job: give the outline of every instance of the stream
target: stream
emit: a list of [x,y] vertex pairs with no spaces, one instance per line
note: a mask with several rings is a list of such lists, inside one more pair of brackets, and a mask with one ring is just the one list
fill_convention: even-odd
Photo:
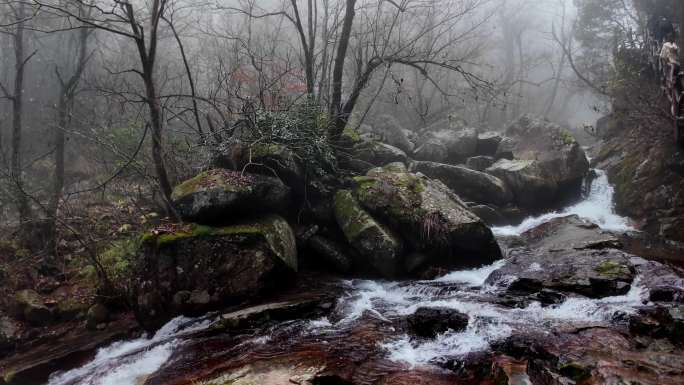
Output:
[[[562,303],[546,307],[535,301],[520,307],[505,306],[497,299],[513,278],[504,276],[493,282],[486,282],[488,275],[508,263],[502,259],[491,265],[471,270],[455,271],[433,280],[396,282],[373,280],[341,280],[338,284],[344,294],[337,301],[328,315],[315,319],[286,321],[229,341],[227,337],[195,337],[196,333],[209,329],[216,319],[210,317],[194,319],[182,317],[172,320],[152,336],[115,343],[100,349],[93,360],[78,368],[51,375],[48,385],[139,385],[159,371],[170,371],[169,377],[161,376],[157,383],[165,383],[162,379],[173,377],[174,367],[184,368],[202,366],[204,362],[238,356],[234,362],[310,350],[332,351],[339,348],[345,351],[341,356],[359,354],[370,350],[381,356],[388,367],[413,368],[442,367],[458,357],[486,351],[493,345],[513,335],[524,333],[549,333],[554,330],[585,325],[608,326],[617,315],[629,315],[648,299],[648,290],[640,284],[641,277],[637,275],[628,292],[624,295],[593,299],[579,296],[566,298]],[[492,229],[497,236],[517,235],[555,218],[575,214],[597,224],[603,229],[620,232],[633,230],[626,219],[615,214],[612,201],[613,190],[604,171],[597,170],[597,176],[584,200],[561,211],[527,219],[517,226],[499,227]],[[446,307],[468,314],[470,321],[466,329],[459,332],[448,331],[431,340],[413,339],[401,325],[401,320],[422,307]],[[531,263],[528,271],[541,271],[545,268],[537,263]],[[202,350],[212,348],[212,355]],[[227,383],[232,378],[219,378]]]

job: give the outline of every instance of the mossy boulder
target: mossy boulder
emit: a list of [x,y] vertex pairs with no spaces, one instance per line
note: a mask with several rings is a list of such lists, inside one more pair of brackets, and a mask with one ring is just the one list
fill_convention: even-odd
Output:
[[536,160],[515,160],[501,159],[488,168],[486,172],[500,179],[511,189],[516,203],[520,206],[529,209],[542,209],[547,208],[558,202],[556,198],[558,186],[553,180],[550,174],[545,171]]
[[27,289],[16,292],[13,298],[12,311],[15,317],[19,319],[27,322],[33,326],[44,326],[49,324],[53,320],[53,315],[49,308],[45,304],[44,299],[34,290]]
[[171,198],[176,209],[183,219],[188,221],[208,224],[224,222],[239,214],[259,212],[280,212],[288,208],[290,196],[290,189],[278,178],[221,169],[213,169],[201,173],[177,186],[174,190]]
[[[276,215],[268,215],[225,227],[215,227],[193,224],[182,225],[149,233],[144,236],[134,272],[137,297],[133,299],[138,304],[138,315],[144,327],[154,329],[178,314],[197,314],[228,304],[234,303],[285,285],[298,269],[297,250],[293,230],[283,218]],[[185,301],[173,300],[178,292],[200,293],[209,300]]]
[[346,238],[362,257],[368,260],[368,264],[384,276],[389,278],[394,277],[400,272],[401,260],[403,248],[401,238],[387,227],[377,221],[367,212],[363,209],[349,190],[339,190],[334,199],[335,217]]
[[296,154],[284,145],[273,143],[258,143],[250,144],[244,141],[234,140],[222,144],[212,157],[212,166],[242,172],[246,172],[280,178],[290,188],[297,190],[303,189],[305,184],[305,173],[300,160]]
[[513,194],[506,184],[500,179],[491,175],[466,168],[466,167],[450,165],[432,162],[414,162],[411,166],[411,171],[418,172],[442,182],[448,187],[462,198],[470,201],[487,204],[504,205],[511,202],[513,198]]
[[[589,162],[581,146],[569,131],[556,124],[540,118],[524,115],[510,125],[506,130],[506,135],[513,139],[510,151],[515,159],[530,161],[534,161],[541,177],[547,180],[553,189],[550,201],[555,203],[578,198],[581,193],[582,182],[589,171]],[[543,200],[537,205],[546,204],[545,208],[549,208],[549,200]]]
[[377,168],[372,170],[365,176],[355,178],[356,186],[353,190],[353,195],[368,212],[401,234],[412,252],[419,252],[427,255],[423,268],[448,268],[478,266],[490,263],[501,258],[501,251],[491,231],[475,214],[471,212],[463,201],[446,186],[442,182],[395,168]]
[[388,144],[372,141],[362,142],[353,147],[351,151],[351,159],[347,163],[351,166],[350,169],[359,173],[364,174],[370,169],[377,166],[382,166],[396,162],[407,163],[408,158],[405,152],[400,149]]

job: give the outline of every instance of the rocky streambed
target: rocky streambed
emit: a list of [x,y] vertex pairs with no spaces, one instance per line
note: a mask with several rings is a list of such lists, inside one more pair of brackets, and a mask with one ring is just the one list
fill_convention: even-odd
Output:
[[518,226],[493,228],[506,257],[485,267],[453,271],[430,280],[348,280],[302,273],[294,287],[259,305],[197,318],[175,318],[150,337],[115,343],[98,351],[95,358],[79,368],[50,375],[49,385],[91,384],[433,384],[684,384],[684,281],[681,270],[659,262],[651,261],[625,251],[624,233],[631,231],[626,220],[612,213],[611,188],[600,176],[584,201],[563,210],[527,220]]

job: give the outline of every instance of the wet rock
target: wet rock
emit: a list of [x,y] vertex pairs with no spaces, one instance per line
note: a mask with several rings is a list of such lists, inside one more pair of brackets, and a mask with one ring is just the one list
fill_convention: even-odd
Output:
[[414,335],[425,338],[434,338],[438,335],[450,330],[457,332],[467,329],[469,319],[467,315],[450,308],[418,308],[415,313],[409,316],[407,320],[410,330]]
[[245,172],[279,178],[291,188],[298,190],[303,188],[305,182],[304,171],[296,155],[288,148],[279,144],[256,143],[252,144],[238,140],[233,140],[221,144],[218,150],[213,154],[211,163],[213,167],[234,170],[240,172]]
[[250,174],[243,174],[239,172],[217,169],[203,172],[176,187],[171,196],[174,206],[183,219],[202,223],[217,223],[233,217],[237,214],[260,212],[281,212],[288,207],[290,189],[277,178]]
[[537,293],[545,289],[562,292],[571,292],[594,298],[621,295],[628,292],[635,277],[635,269],[631,262],[632,256],[617,250],[563,250],[553,251],[514,249],[509,252],[510,258],[505,266],[491,274],[486,283],[495,284],[507,277],[515,277],[508,287],[509,291],[515,293]]
[[411,249],[429,255],[429,260],[425,263],[431,267],[441,267],[450,268],[468,266],[480,266],[501,258],[501,252],[490,229],[474,214],[470,211],[462,200],[441,182],[422,176],[394,169],[383,168],[371,170],[366,176],[355,178],[356,186],[353,190],[353,195],[365,209],[401,234]]
[[[258,218],[227,227],[213,227],[190,224],[180,227],[172,232],[153,232],[143,237],[143,243],[133,272],[135,292],[140,293],[134,300],[137,304],[140,321],[148,330],[158,327],[175,315],[188,310],[200,312],[238,301],[285,285],[298,268],[296,244],[293,231],[283,218],[273,215]],[[188,302],[191,308],[177,307],[173,303],[184,303],[182,296],[173,298],[180,291],[190,291]],[[210,299],[207,304],[207,294]]]
[[95,304],[89,308],[86,317],[86,327],[89,329],[94,329],[100,324],[107,322],[109,319],[109,311],[105,305],[99,304]]
[[663,286],[658,286],[650,289],[649,294],[650,292],[649,298],[651,301],[664,302],[671,302],[684,303],[684,288],[673,286],[669,286],[665,285]]
[[539,209],[556,204],[556,200],[557,184],[552,180],[551,175],[541,168],[538,162],[534,160],[513,160],[501,159],[488,168],[486,172],[497,177],[505,183],[512,191],[518,205],[526,208]]
[[419,172],[431,178],[439,180],[462,198],[482,203],[491,203],[497,205],[502,205],[512,201],[513,195],[503,181],[493,176],[463,167],[430,162],[414,162],[411,166],[411,172]]
[[229,313],[222,314],[219,319],[211,327],[212,332],[243,329],[258,327],[268,322],[280,321],[320,316],[329,310],[323,305],[329,298],[321,297],[314,297],[278,302],[273,302],[249,307]]
[[373,218],[367,211],[363,209],[351,192],[347,190],[341,190],[335,196],[335,216],[348,241],[361,255],[369,260],[370,265],[386,277],[395,277],[400,271],[400,260],[403,250],[402,240],[393,231]]
[[495,158],[488,156],[474,156],[476,157],[471,157],[466,160],[466,167],[476,171],[484,171],[495,163]]
[[483,220],[487,225],[492,226],[497,226],[505,224],[507,221],[505,217],[496,209],[490,206],[486,205],[473,205],[475,206],[470,206],[470,210]]
[[476,153],[480,155],[491,156],[496,155],[499,145],[503,139],[500,133],[494,132],[487,132],[478,134],[477,141]]
[[52,313],[45,304],[43,298],[38,293],[33,290],[28,289],[17,292],[14,296],[12,302],[12,312],[18,319],[27,321],[30,324],[34,326],[44,326],[49,324],[53,319],[53,315]]
[[595,249],[597,250],[610,248],[621,249],[622,247],[619,237],[612,233],[601,230],[598,225],[582,219],[576,215],[571,215],[565,217],[555,218],[532,229],[522,234],[522,237],[528,246],[533,249],[555,251],[553,250],[570,249],[580,250],[589,249]]
[[[580,197],[582,183],[589,170],[589,163],[583,150],[570,132],[553,123],[528,116],[523,116],[506,128],[506,136],[514,138],[515,144],[512,151],[515,159],[533,162],[534,166],[530,164],[522,168],[520,163],[515,169],[518,173],[534,180],[530,177],[540,177],[551,183],[552,188],[549,197],[538,202],[537,207]],[[524,204],[531,204],[530,200],[525,200]],[[522,199],[522,194],[516,196]],[[540,198],[544,198],[543,194]]]
[[350,271],[352,266],[352,261],[344,247],[336,242],[322,236],[315,235],[308,239],[308,247],[319,256],[323,261],[325,265],[332,267],[333,270],[340,273],[346,273]]
[[666,338],[676,344],[684,344],[684,306],[679,306],[669,307],[653,306],[640,309],[639,312],[629,317],[629,328],[630,332],[636,335],[643,335],[656,338]]

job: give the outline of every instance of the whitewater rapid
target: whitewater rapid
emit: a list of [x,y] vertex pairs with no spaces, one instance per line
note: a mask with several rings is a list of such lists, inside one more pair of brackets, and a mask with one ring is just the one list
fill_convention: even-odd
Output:
[[[455,271],[433,280],[401,282],[370,280],[353,280],[341,282],[347,294],[338,300],[333,313],[343,316],[300,321],[304,335],[314,335],[324,339],[352,326],[367,317],[391,323],[393,319],[400,319],[412,314],[420,307],[445,307],[468,314],[470,320],[467,329],[461,332],[448,331],[429,341],[412,339],[409,335],[400,333],[380,343],[378,348],[385,351],[389,360],[412,366],[429,364],[475,352],[486,351],[493,344],[519,332],[538,331],[543,334],[556,326],[571,324],[608,324],[616,314],[631,314],[649,296],[637,277],[626,295],[597,299],[571,297],[557,305],[542,307],[538,301],[521,308],[512,308],[495,304],[490,300],[505,289],[515,277],[503,277],[501,281],[485,284],[490,274],[506,264],[504,259],[490,265],[471,270]],[[184,343],[183,336],[210,327],[212,320],[179,317],[171,321],[152,336],[112,344],[99,350],[93,360],[80,368],[52,375],[47,385],[137,385],[167,363],[174,351]],[[603,229],[621,232],[634,230],[627,219],[614,212],[613,190],[604,171],[596,170],[597,176],[584,200],[563,210],[524,220],[520,225],[492,228],[497,236],[517,235],[555,218],[575,214],[597,224]],[[269,342],[270,336],[266,333],[251,340],[255,345]],[[543,267],[533,262],[528,269],[532,271],[542,271]]]
[[609,183],[607,173],[603,170],[595,169],[596,178],[592,181],[590,191],[583,200],[578,203],[559,211],[549,213],[539,216],[526,218],[523,222],[516,226],[509,226],[493,227],[492,230],[496,236],[501,236],[520,235],[526,231],[536,227],[555,218],[571,215],[576,215],[598,225],[605,230],[620,232],[634,231],[635,229],[629,225],[629,219],[616,214],[614,200],[614,187]]

